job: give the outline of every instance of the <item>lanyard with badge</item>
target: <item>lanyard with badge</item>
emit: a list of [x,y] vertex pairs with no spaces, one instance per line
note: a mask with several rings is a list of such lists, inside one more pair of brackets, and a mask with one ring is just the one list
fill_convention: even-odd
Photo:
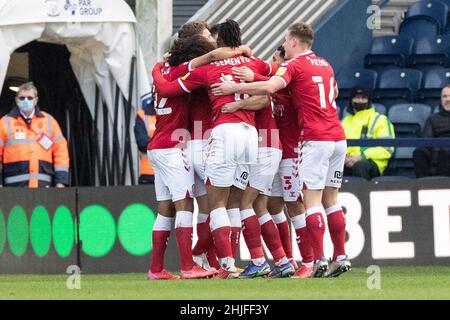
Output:
[[[28,124],[26,120],[25,121],[27,124],[28,129],[30,130],[38,136],[38,139],[36,140],[43,149],[47,151],[53,146],[54,142],[44,133],[39,134],[33,130],[31,126],[31,120],[29,124]],[[20,129],[19,131],[15,132],[15,140],[25,140],[26,138],[26,134]]]

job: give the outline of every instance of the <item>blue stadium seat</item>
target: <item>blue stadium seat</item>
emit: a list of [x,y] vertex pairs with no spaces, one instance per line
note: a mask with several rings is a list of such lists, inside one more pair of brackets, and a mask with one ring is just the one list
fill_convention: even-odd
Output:
[[365,58],[365,66],[369,68],[375,68],[379,66],[389,66],[406,67],[408,64],[409,57],[412,53],[414,40],[410,37],[401,35],[396,36],[386,36],[374,38],[372,42],[370,53]]
[[437,66],[444,67],[450,67],[450,35],[436,36],[431,35],[424,38],[416,39],[413,52],[410,59],[410,66],[414,68],[418,68],[422,70],[428,70]]
[[374,92],[374,102],[380,103],[384,105],[389,109],[389,107],[395,104],[414,102],[416,98],[417,92],[421,85],[423,75],[421,71],[410,69],[391,69],[393,70],[388,70],[379,75],[377,87]]
[[413,37],[424,37],[432,35],[444,34],[447,24],[448,10],[448,6],[442,2],[435,0],[424,0],[426,1],[421,1],[410,6],[403,21],[400,26],[400,34]]
[[430,116],[432,109],[429,105],[412,103],[410,104],[403,104],[392,106],[389,110],[388,117],[394,126],[395,132],[397,137],[420,137],[423,128],[428,117]]
[[337,104],[342,108],[340,109],[345,109],[348,104],[348,99],[352,88],[358,85],[361,85],[370,89],[373,90],[375,87],[377,79],[377,72],[372,70],[362,69],[347,69],[340,72],[339,73],[336,78],[338,85],[339,91],[339,95],[337,100]]
[[445,4],[446,4],[449,10],[447,19],[447,23],[446,34],[450,35],[450,0],[438,0],[440,1]]
[[[403,104],[399,105],[396,105],[391,108],[388,113],[388,117],[393,124],[396,135],[396,137],[420,137],[424,126],[427,119],[431,113],[431,107],[423,104]],[[403,147],[399,148],[395,148],[395,152],[393,158],[389,164],[389,174],[403,176],[414,177],[414,173],[413,152],[415,148],[411,147]]]
[[378,113],[386,115],[386,107],[382,104],[376,103],[372,104],[374,105],[375,109]]
[[441,69],[431,70],[427,72],[424,78],[423,86],[418,93],[418,102],[425,103],[433,107],[440,105],[440,100],[442,88],[449,84],[450,84],[450,68],[446,69]]

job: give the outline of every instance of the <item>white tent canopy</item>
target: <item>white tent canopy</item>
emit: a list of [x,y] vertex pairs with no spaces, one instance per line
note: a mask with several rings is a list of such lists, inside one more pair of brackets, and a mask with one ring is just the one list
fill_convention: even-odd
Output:
[[[100,90],[101,95],[109,110],[110,119],[105,120],[112,124],[114,111],[114,100],[116,83],[125,98],[129,98],[131,73],[134,72],[132,99],[133,108],[150,97],[151,91],[137,39],[135,24],[136,20],[130,7],[122,0],[0,0],[0,90],[3,86],[11,54],[18,48],[32,41],[39,41],[65,45],[71,54],[70,63],[79,82],[85,99],[92,114],[94,114],[96,84]],[[123,117],[119,117],[119,127],[125,131]],[[136,58],[135,70],[131,70],[132,58]],[[123,103],[121,98],[120,106],[123,110]],[[120,137],[122,145],[124,139]],[[133,116],[136,110],[132,110]]]

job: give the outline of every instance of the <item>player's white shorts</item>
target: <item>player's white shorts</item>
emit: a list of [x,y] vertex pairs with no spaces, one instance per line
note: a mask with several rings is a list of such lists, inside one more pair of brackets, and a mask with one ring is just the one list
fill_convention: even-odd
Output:
[[250,171],[249,186],[260,191],[261,194],[269,196],[271,195],[272,187],[274,178],[278,170],[282,156],[282,151],[277,148],[269,148],[266,147],[262,148],[258,148],[258,154],[257,163],[250,166]]
[[206,169],[205,173],[206,179],[212,186],[221,187],[229,187],[233,185],[240,186],[248,179],[248,165],[256,162],[258,149],[258,136],[256,128],[243,122],[241,123],[225,123],[213,128],[209,141],[206,159]]
[[206,153],[208,145],[208,140],[189,140],[187,144],[188,157],[192,168],[194,173],[194,184],[193,193],[194,197],[200,197],[206,195],[206,190],[204,182],[205,180],[205,161]]
[[300,180],[302,189],[317,190],[325,189],[324,186],[340,188],[342,183],[342,179],[347,146],[347,142],[344,140],[342,141],[304,141],[300,146],[300,150],[299,157],[300,161],[299,166]]
[[300,160],[297,158],[289,158],[281,160],[278,171],[274,178],[271,195],[273,197],[283,197],[284,202],[294,202],[302,200],[302,196],[300,180],[299,171],[299,164]]
[[171,200],[175,202],[192,196],[192,190],[194,182],[193,170],[189,163],[186,151],[179,148],[172,148],[168,149],[156,149],[148,151],[148,155],[155,172],[155,185],[156,197],[158,201],[162,201]]

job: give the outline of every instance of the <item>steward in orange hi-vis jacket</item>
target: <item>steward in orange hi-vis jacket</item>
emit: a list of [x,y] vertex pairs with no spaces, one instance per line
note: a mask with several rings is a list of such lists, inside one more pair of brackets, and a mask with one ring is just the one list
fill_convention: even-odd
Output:
[[136,141],[139,150],[140,164],[140,169],[139,184],[154,184],[154,170],[151,165],[149,158],[147,154],[147,147],[150,141],[153,136],[155,131],[156,115],[152,111],[152,106],[148,106],[144,108],[139,110],[137,114],[136,121],[134,129]]
[[11,187],[28,187],[33,188],[54,186],[59,187],[69,186],[69,156],[67,143],[56,120],[50,115],[40,110],[36,105],[38,100],[37,91],[32,83],[26,83],[20,87],[16,97],[16,107],[0,120],[0,185]]

